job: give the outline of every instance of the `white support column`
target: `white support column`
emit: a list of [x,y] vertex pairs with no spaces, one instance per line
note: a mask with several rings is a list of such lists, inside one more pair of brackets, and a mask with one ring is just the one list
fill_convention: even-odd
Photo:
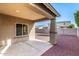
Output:
[[79,26],[77,29],[77,36],[79,39]]
[[56,29],[56,20],[54,19],[49,20],[51,21],[50,24],[50,38],[49,42],[52,44],[56,44],[57,42],[56,37],[57,39],[56,34],[57,36]]
[[31,23],[29,26],[29,40],[35,40],[35,23]]

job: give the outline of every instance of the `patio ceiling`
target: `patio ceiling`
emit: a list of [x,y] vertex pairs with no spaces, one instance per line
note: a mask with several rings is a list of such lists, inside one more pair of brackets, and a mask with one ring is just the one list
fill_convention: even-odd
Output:
[[35,4],[27,4],[29,3],[23,4],[18,4],[17,3],[15,4],[10,3],[12,4],[6,4],[8,3],[4,4],[6,3],[2,4],[4,3],[0,4],[0,13],[12,16],[14,16],[22,18],[29,20],[36,21],[36,20],[40,20],[48,18],[54,18],[54,16],[50,14],[43,9],[38,6]]

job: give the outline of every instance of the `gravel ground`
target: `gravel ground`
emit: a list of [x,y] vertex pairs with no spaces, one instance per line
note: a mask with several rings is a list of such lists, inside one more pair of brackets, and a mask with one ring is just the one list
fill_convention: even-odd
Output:
[[43,54],[41,55],[44,56],[79,56],[79,39],[75,36],[69,36],[65,35],[62,35],[58,36],[58,41],[57,45],[54,46],[48,50]]

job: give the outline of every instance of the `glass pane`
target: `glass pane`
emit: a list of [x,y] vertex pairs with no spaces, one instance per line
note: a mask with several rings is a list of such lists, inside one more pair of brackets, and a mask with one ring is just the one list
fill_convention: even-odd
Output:
[[27,27],[27,25],[23,25],[23,35],[24,35],[28,34]]
[[22,35],[22,24],[16,24],[16,36]]

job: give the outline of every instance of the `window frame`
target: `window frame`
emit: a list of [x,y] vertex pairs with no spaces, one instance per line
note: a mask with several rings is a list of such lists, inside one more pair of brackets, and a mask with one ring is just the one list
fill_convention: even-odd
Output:
[[[18,25],[16,24],[21,24],[22,26],[22,35],[17,35],[17,30],[15,29],[16,30],[15,35],[17,37],[21,37],[28,36],[28,25],[23,23],[16,23],[15,27]],[[23,25],[26,25],[27,27],[27,34],[23,35]]]

